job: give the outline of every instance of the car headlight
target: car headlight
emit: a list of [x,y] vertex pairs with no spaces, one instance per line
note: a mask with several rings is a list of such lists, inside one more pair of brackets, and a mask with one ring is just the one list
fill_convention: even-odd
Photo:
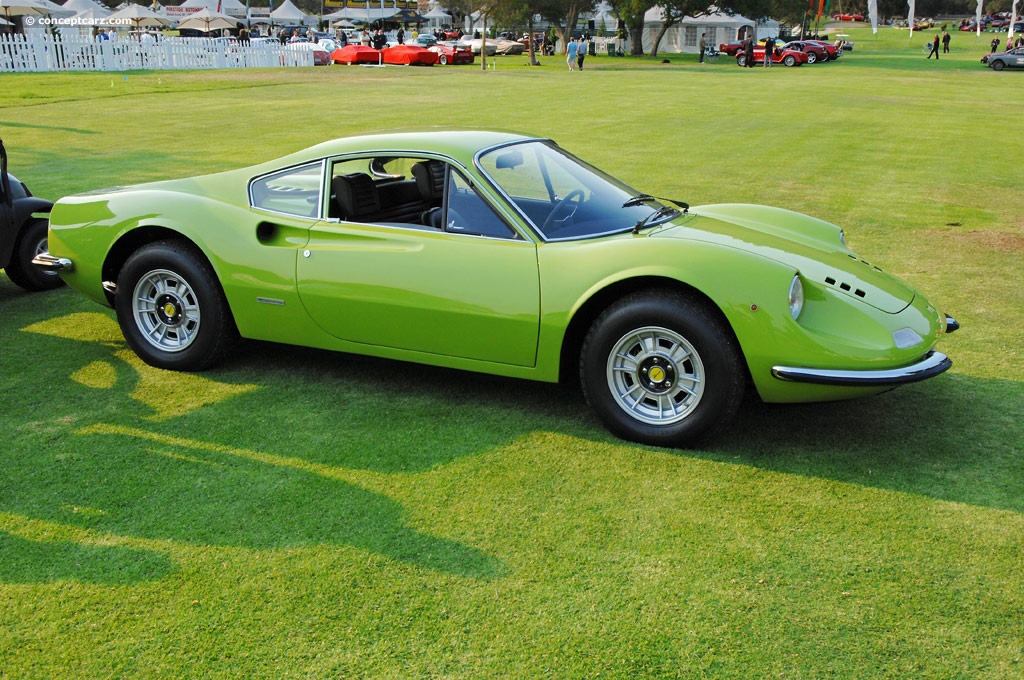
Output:
[[789,290],[788,301],[791,314],[794,320],[797,320],[802,310],[804,302],[804,294],[802,282],[799,273],[793,277]]

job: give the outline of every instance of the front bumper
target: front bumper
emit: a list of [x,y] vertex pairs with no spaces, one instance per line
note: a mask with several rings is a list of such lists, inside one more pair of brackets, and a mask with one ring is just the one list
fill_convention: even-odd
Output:
[[61,258],[50,255],[48,251],[37,255],[32,259],[32,264],[46,271],[55,273],[60,272],[70,272],[73,268],[73,264],[71,260],[67,258]]
[[800,368],[777,366],[772,367],[772,374],[775,378],[786,381],[845,387],[877,387],[894,386],[921,381],[943,373],[952,366],[952,361],[944,354],[932,351],[928,353],[923,359],[909,366],[894,369],[878,370],[843,370]]

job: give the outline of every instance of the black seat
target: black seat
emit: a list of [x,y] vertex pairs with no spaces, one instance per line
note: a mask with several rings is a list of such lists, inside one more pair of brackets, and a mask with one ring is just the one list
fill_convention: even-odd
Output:
[[376,185],[369,176],[363,173],[354,173],[337,176],[332,179],[332,190],[340,218],[350,221],[379,213],[381,209],[381,204]]
[[446,165],[439,161],[430,160],[417,162],[412,166],[411,170],[421,197],[426,204],[427,208],[422,215],[421,220],[425,225],[440,229],[444,228],[441,206],[444,194]]

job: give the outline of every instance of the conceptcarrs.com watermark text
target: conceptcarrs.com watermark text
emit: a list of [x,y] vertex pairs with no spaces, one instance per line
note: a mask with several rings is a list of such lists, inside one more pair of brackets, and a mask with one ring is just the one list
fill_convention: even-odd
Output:
[[44,26],[129,26],[133,25],[133,21],[129,18],[102,18],[68,17],[61,18],[49,17],[37,17],[29,15],[23,17],[24,25],[29,26],[37,25]]

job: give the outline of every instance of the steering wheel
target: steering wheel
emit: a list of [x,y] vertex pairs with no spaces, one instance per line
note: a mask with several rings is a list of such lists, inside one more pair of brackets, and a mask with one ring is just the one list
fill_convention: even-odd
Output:
[[585,193],[580,188],[572,191],[563,198],[559,200],[545,220],[541,228],[543,232],[547,233],[550,225],[556,221],[556,216],[568,205],[572,205],[572,210],[563,218],[560,221],[564,222],[573,216],[581,203]]

